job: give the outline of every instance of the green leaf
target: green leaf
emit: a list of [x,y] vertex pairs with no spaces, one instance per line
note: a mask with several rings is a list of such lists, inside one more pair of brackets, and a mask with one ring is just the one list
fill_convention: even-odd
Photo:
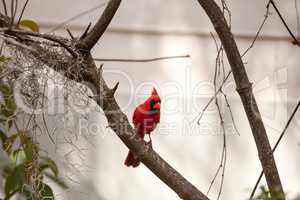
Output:
[[25,184],[22,189],[22,194],[25,195],[26,199],[27,200],[33,200],[37,199],[48,200],[54,200],[54,195],[52,190],[50,186],[42,182],[38,182],[38,192],[34,190],[32,186]]
[[15,102],[14,96],[12,95],[8,97],[5,99],[5,101],[7,109],[11,111],[13,113],[16,111],[17,107],[16,103]]
[[20,133],[15,133],[17,134],[14,134],[7,138],[3,144],[3,150],[7,152],[9,155],[11,152],[11,150],[14,143],[18,137],[19,137]]
[[11,192],[15,192],[17,190],[21,190],[23,185],[25,181],[25,169],[23,165],[17,165],[12,172],[7,178],[5,184],[5,191],[6,197],[8,194],[9,196]]
[[6,141],[7,137],[3,130],[3,129],[0,128],[0,138],[2,142],[3,145]]
[[41,199],[46,200],[54,200],[54,195],[52,190],[50,186],[44,183],[41,183],[40,186],[39,190],[41,195],[42,195],[43,198]]
[[35,32],[39,32],[39,26],[35,21],[31,20],[21,20],[19,24],[19,26],[23,27],[28,28],[32,31]]
[[0,93],[1,91],[4,95],[5,96],[10,96],[12,94],[12,90],[10,86],[5,84],[0,84]]
[[0,112],[1,115],[4,116],[3,119],[6,123],[9,119],[13,114],[13,113],[9,111],[6,107],[6,106],[7,105],[3,106],[1,111]]
[[40,162],[39,166],[41,173],[44,170],[49,168],[53,173],[56,177],[58,176],[59,172],[58,168],[56,164],[51,158],[44,156],[40,156]]
[[44,173],[44,174],[46,177],[50,179],[62,188],[64,189],[68,189],[68,186],[67,185],[61,178],[53,176],[52,174],[45,172]]
[[14,164],[17,165],[25,162],[26,160],[26,155],[24,150],[22,149],[16,149],[18,150],[14,150],[12,154],[11,153],[10,157]]
[[11,59],[11,58],[0,55],[0,73],[5,69],[7,68],[7,64]]
[[24,150],[26,157],[27,162],[32,162],[34,158],[35,150],[34,144],[33,144],[30,142],[26,144],[24,148]]
[[[12,197],[18,192],[20,191],[20,188],[18,188],[8,194],[3,200],[8,200]],[[1,200],[2,200],[2,199],[1,198]]]
[[23,185],[21,193],[26,197],[26,200],[33,200],[37,199],[48,200],[54,200],[54,195],[52,190],[50,186],[42,182],[38,182],[38,191],[35,191],[35,189],[33,189],[33,186],[25,184]]
[[0,63],[4,63],[10,61],[11,59],[12,58],[1,55],[0,58]]
[[14,118],[15,118],[15,113],[17,109],[17,105],[16,105],[11,86],[3,84],[0,84],[0,91],[3,95],[4,97],[4,101],[2,102],[0,102],[0,113],[1,123],[5,122],[5,125],[7,129],[8,130],[12,127]]

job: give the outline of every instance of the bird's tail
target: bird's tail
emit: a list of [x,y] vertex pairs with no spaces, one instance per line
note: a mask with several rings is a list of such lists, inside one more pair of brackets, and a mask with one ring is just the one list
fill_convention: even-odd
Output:
[[135,168],[135,167],[139,166],[140,162],[140,161],[136,159],[131,151],[130,150],[124,163],[124,164],[129,167],[131,166]]
[[[140,162],[141,161],[137,160],[133,153],[130,150],[129,152],[124,163],[125,165],[129,167],[132,166],[134,168],[138,166],[139,166]],[[143,131],[138,129],[137,132],[139,136],[143,139],[145,135]]]

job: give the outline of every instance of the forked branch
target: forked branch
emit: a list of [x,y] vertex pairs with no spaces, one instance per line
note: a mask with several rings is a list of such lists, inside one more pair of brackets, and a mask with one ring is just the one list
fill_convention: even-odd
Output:
[[[208,200],[208,197],[206,196],[187,180],[154,151],[147,143],[138,136],[133,128],[130,124],[126,115],[121,110],[114,97],[114,94],[118,87],[117,83],[113,88],[109,88],[103,78],[102,67],[98,69],[90,53],[90,49],[98,40],[101,36],[96,36],[92,34],[93,30],[97,30],[100,22],[99,21],[88,35],[83,40],[84,42],[86,38],[90,37],[94,40],[86,40],[89,48],[85,48],[83,52],[80,46],[74,51],[79,53],[78,57],[82,59],[80,68],[72,67],[72,63],[69,63],[70,67],[65,66],[64,60],[76,60],[67,53],[66,54],[51,51],[53,57],[63,57],[60,62],[57,58],[55,66],[50,64],[48,60],[47,54],[40,54],[41,50],[47,52],[47,48],[43,49],[43,46],[39,46],[39,43],[34,42],[34,38],[38,35],[25,34],[21,31],[14,32],[15,35],[30,37],[32,40],[27,40],[26,45],[22,44],[23,40],[17,41],[17,37],[11,37],[7,34],[2,35],[4,37],[8,36],[9,40],[15,41],[13,45],[17,46],[37,59],[57,71],[61,73],[68,78],[78,82],[84,81],[86,82],[90,82],[96,90],[94,95],[95,99],[104,112],[108,122],[109,127],[112,128],[117,135],[130,150],[137,156],[140,161],[175,192],[176,192],[181,199],[188,200]],[[83,74],[83,76],[68,76],[67,70],[71,68],[73,71],[84,70],[77,72]],[[9,19],[0,14],[0,21],[4,22],[9,21]],[[115,3],[121,1],[111,1],[109,6],[114,7]],[[0,28],[7,28],[6,23],[0,23]],[[113,14],[105,13],[105,10],[103,15],[113,16]],[[41,36],[41,38],[48,40],[51,38]],[[107,27],[111,19],[109,19],[106,24]],[[107,10],[115,11],[112,7]],[[106,29],[100,29],[104,32]],[[43,55],[47,55],[44,58]]]
[[110,1],[99,19],[90,32],[87,33],[85,37],[80,40],[77,46],[79,49],[89,52],[87,51],[91,50],[94,46],[99,40],[106,30],[111,21],[120,5],[121,1],[122,0],[110,0]]

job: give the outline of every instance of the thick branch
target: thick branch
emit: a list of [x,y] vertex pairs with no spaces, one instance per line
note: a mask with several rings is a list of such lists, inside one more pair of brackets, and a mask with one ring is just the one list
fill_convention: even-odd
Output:
[[[298,101],[298,102],[292,113],[285,126],[274,146],[272,150],[272,153],[274,153],[279,144],[280,143],[288,128],[300,106],[300,101]],[[252,191],[249,199],[252,200],[254,196],[256,190],[258,186],[263,175],[263,171],[262,170],[257,181]]]
[[[207,14],[211,21],[215,29],[218,34],[223,45],[230,64],[237,88],[237,90],[241,98],[249,123],[251,127],[257,148],[259,157],[267,182],[269,189],[274,197],[278,193],[283,193],[283,191],[280,179],[270,145],[263,122],[254,96],[252,90],[252,86],[249,80],[237,46],[223,14],[221,10],[214,0],[198,0],[199,3],[203,8]],[[284,200],[284,197],[280,198]]]
[[82,50],[88,51],[91,50],[98,41],[105,31],[110,23],[116,12],[119,7],[121,0],[110,0],[106,8],[97,22],[90,32],[85,36],[87,37],[82,38],[77,45],[78,48]]
[[[82,68],[72,68],[72,70],[79,70],[84,69],[82,77],[72,76],[67,72],[71,66],[68,67],[64,62],[53,65],[47,61],[48,55],[47,53],[40,54],[42,47],[30,40],[23,45],[24,40],[16,41],[18,40],[12,36],[8,41],[21,48],[25,49],[35,57],[53,69],[61,73],[67,77],[77,82],[86,81],[91,82],[96,90],[97,103],[103,110],[106,116],[109,125],[124,143],[138,158],[143,164],[147,167],[160,179],[166,184],[183,199],[188,200],[210,200],[193,185],[189,182],[178,172],[173,168],[136,134],[135,131],[130,124],[127,117],[120,109],[114,97],[114,94],[118,85],[110,89],[105,82],[102,76],[102,68],[98,71],[94,61],[94,60],[89,52],[84,52],[80,51],[83,55],[79,56],[84,60],[82,63]],[[66,56],[66,59],[57,59],[58,63],[61,60],[70,60],[70,56],[66,54],[59,54],[51,51],[54,57]],[[0,23],[0,27],[6,27],[4,23]],[[22,37],[23,32],[15,32],[15,34],[20,34]],[[3,17],[1,20],[1,14],[0,16],[0,20],[6,21]],[[31,45],[28,43],[30,42],[34,43]],[[72,63],[68,64],[72,66]],[[45,57],[41,56],[45,55]]]
[[113,95],[116,88],[110,89],[107,86],[102,76],[102,72],[98,73],[100,84],[100,98],[96,101],[100,105],[104,112],[108,121],[109,126],[113,129],[118,136],[124,143],[138,158],[143,164],[147,167],[159,178],[179,195],[180,198],[187,200],[207,200],[209,199],[194,186],[190,183],[179,173],[173,168],[151,148],[137,135],[136,135],[135,131],[130,124],[126,116],[120,109]]

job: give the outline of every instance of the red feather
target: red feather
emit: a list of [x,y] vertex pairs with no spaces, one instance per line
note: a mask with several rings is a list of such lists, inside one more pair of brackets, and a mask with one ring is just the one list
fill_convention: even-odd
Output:
[[[133,116],[133,122],[134,126],[137,131],[138,135],[142,138],[144,138],[145,134],[149,134],[150,137],[151,132],[155,129],[157,125],[160,121],[160,104],[161,100],[155,88],[154,87],[151,95],[144,103],[139,105],[135,110]],[[127,166],[137,167],[140,163],[135,157],[133,153],[129,151],[129,152],[124,164]]]

